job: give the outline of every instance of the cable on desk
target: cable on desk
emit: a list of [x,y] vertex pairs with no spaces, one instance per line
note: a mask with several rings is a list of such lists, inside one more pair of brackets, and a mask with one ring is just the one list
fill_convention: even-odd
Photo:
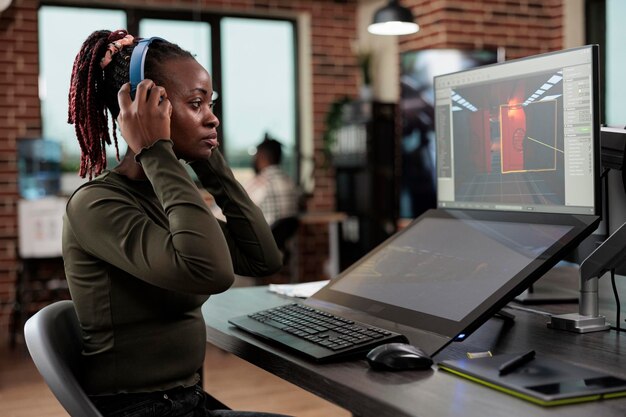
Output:
[[530,308],[516,305],[512,304],[508,304],[505,308],[506,308],[523,311],[548,317],[552,317],[552,314],[547,312]]
[[612,287],[616,303],[616,311],[615,330],[620,331],[622,331],[620,324],[620,307],[621,307],[620,303],[619,294],[616,287],[615,278],[615,269],[611,269],[610,271],[611,275],[611,279]]

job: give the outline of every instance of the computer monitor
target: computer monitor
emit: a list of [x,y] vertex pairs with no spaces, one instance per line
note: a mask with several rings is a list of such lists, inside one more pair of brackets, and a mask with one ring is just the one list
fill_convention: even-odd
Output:
[[[599,110],[597,86],[598,49],[594,45],[515,60],[507,63],[439,77],[435,80],[438,118],[438,203],[439,207],[574,214],[597,214],[600,210],[598,186],[599,177]],[[547,285],[530,287],[528,291],[518,297],[518,301],[526,303],[559,302],[576,302],[578,292],[551,287]],[[577,275],[575,266],[565,265],[553,275]]]
[[596,87],[598,83],[598,46],[586,46],[531,57],[435,77],[437,157],[437,203],[439,208],[450,208],[591,215],[600,214],[599,177],[599,102]]

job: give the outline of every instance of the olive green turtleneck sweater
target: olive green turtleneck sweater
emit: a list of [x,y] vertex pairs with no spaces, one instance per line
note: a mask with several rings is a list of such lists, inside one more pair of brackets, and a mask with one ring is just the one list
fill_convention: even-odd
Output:
[[171,140],[161,140],[140,153],[138,158],[149,180],[137,181],[109,171],[79,188],[68,201],[63,233],[63,253],[67,279],[82,329],[84,345],[83,385],[90,395],[156,391],[195,384],[198,379],[196,371],[202,367],[205,349],[205,327],[200,308],[209,296],[226,290],[232,284],[234,273],[251,276],[267,275],[276,271],[281,265],[281,256],[261,212],[249,199],[217,150],[207,161],[198,161],[191,164],[203,186],[212,194],[225,215],[227,223],[218,222],[210,212],[189,175],[173,153]]

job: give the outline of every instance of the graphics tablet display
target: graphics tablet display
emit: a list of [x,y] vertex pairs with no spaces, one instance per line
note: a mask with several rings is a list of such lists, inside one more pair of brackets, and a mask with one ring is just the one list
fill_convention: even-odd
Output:
[[508,213],[444,210],[437,209],[428,211],[403,230],[386,241],[332,281],[311,298],[348,307],[380,318],[444,336],[451,339],[462,333],[468,334],[544,273],[595,227],[586,216],[572,216],[564,217],[546,214]]
[[515,276],[563,238],[573,227],[565,225],[537,224],[437,217],[426,217],[414,225],[410,231],[399,236],[353,269],[347,277],[333,285],[332,290],[409,309],[419,306],[422,311],[431,315],[457,321],[462,319],[502,286],[502,276]]

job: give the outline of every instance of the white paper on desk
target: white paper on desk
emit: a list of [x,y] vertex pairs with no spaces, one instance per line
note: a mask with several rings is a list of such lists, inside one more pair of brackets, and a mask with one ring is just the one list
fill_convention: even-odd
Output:
[[329,280],[318,281],[308,282],[296,284],[269,284],[269,291],[288,296],[293,297],[303,298],[307,298],[315,293],[327,284],[329,283]]

